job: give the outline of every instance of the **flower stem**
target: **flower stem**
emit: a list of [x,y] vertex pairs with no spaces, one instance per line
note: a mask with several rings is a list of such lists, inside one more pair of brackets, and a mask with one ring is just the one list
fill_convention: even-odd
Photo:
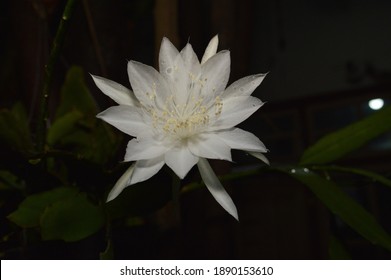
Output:
[[53,78],[54,67],[58,59],[60,52],[62,46],[64,41],[66,31],[68,27],[69,20],[73,12],[76,0],[68,0],[64,9],[64,11],[56,34],[53,43],[49,58],[44,70],[44,81],[39,112],[39,117],[37,125],[37,146],[38,150],[42,152],[44,149],[47,130],[48,113],[48,109],[49,95],[52,82]]

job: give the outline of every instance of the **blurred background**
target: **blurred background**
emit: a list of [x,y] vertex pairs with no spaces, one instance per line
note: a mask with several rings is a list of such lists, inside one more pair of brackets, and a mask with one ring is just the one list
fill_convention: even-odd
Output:
[[[86,83],[98,107],[102,110],[114,104],[96,88],[87,73],[105,77],[130,87],[126,70],[127,60],[134,60],[157,67],[157,55],[162,37],[166,35],[180,50],[189,41],[200,58],[210,39],[218,33],[220,42],[218,50],[227,49],[231,51],[232,64],[230,82],[247,75],[269,72],[264,81],[253,94],[267,103],[240,127],[251,131],[263,141],[270,151],[267,155],[272,165],[296,163],[306,148],[324,135],[361,119],[391,102],[391,2],[384,0],[300,0],[294,1],[274,0],[81,0],[76,5],[69,26],[59,60],[55,68],[49,112],[53,116],[60,101],[58,93],[68,70],[72,65],[79,65],[85,73]],[[317,198],[304,186],[286,176],[273,172],[269,172],[224,183],[236,204],[240,215],[240,224],[225,213],[204,188],[185,194],[181,197],[182,223],[180,230],[175,225],[170,204],[145,217],[131,220],[132,226],[123,225],[113,232],[112,240],[116,258],[157,259],[166,258],[209,259],[328,259],[331,244],[335,235],[354,259],[379,259],[390,258],[391,254],[365,240],[329,212]],[[54,0],[17,0],[0,2],[0,60],[1,108],[9,108],[17,101],[21,101],[27,110],[30,123],[34,124],[37,115],[44,74],[44,68],[66,1]],[[373,181],[349,174],[338,176],[347,192],[369,210],[387,231],[391,233],[390,210],[391,191]],[[8,253],[7,258],[96,258],[106,245],[101,241],[103,230],[84,240],[71,243],[60,241],[49,241],[23,253]],[[391,135],[388,133],[338,162],[390,175]],[[243,154],[234,152],[234,164],[213,162],[218,174],[248,170],[259,163]],[[119,149],[109,165],[113,166],[123,159],[124,147]],[[199,179],[198,172],[193,170],[182,184]],[[124,134],[121,147],[129,140]],[[0,161],[6,162],[10,159],[5,155]],[[4,209],[5,216],[14,209]]]

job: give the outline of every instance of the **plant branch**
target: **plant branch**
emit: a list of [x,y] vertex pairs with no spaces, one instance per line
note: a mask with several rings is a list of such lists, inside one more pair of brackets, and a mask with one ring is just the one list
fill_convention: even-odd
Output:
[[[260,173],[261,171],[266,170],[273,170],[272,168],[268,167],[260,167],[262,168],[257,168],[250,170],[237,172],[224,175],[218,177],[221,182],[229,181],[243,178],[255,175]],[[183,193],[187,193],[194,190],[198,189],[206,185],[202,181],[200,182],[196,182],[188,184],[183,187],[181,191]]]
[[49,58],[44,70],[44,81],[42,93],[41,100],[38,123],[37,126],[37,144],[38,150],[42,152],[44,150],[47,130],[48,114],[48,109],[49,95],[52,83],[53,77],[54,67],[59,57],[62,46],[64,41],[66,30],[68,29],[69,21],[74,9],[74,5],[77,0],[68,0],[65,7],[57,32],[54,39]]

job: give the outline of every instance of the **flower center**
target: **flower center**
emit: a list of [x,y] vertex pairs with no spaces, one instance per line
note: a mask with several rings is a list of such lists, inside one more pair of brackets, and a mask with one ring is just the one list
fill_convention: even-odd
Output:
[[220,97],[216,97],[212,104],[205,104],[203,97],[195,98],[191,98],[184,104],[176,104],[174,101],[174,96],[170,96],[165,103],[164,108],[161,109],[155,108],[147,110],[152,118],[152,124],[158,133],[162,133],[167,137],[173,138],[176,140],[182,140],[201,132],[209,125],[211,121],[219,117],[222,111],[223,104]]

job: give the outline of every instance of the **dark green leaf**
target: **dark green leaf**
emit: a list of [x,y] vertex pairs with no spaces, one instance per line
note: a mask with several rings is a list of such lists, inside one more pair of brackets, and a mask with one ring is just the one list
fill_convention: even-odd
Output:
[[77,122],[81,120],[84,116],[78,111],[71,111],[56,119],[56,120],[50,128],[47,135],[47,141],[49,145],[53,145],[62,140],[67,134],[71,133],[75,129]]
[[354,200],[342,191],[336,184],[331,181],[327,180],[306,168],[296,168],[289,170],[283,170],[294,178],[301,182],[309,188],[329,209],[332,212],[338,216],[347,224],[358,233],[374,244],[377,244],[391,251],[391,237],[378,223],[373,216]]
[[116,152],[121,138],[114,135],[111,128],[107,127],[105,124],[98,120],[93,120],[94,122],[91,128],[85,126],[83,127],[78,121],[76,126],[72,129],[64,133],[61,138],[57,140],[56,146],[57,148],[71,151],[85,159],[97,163],[104,163]]
[[300,165],[321,164],[332,162],[361,147],[369,141],[390,130],[391,130],[391,105],[381,110],[362,120],[352,124],[344,128],[325,136],[305,151],[300,161]]
[[386,186],[391,187],[391,180],[377,173],[363,169],[347,167],[337,166],[331,165],[333,166],[321,166],[313,167],[313,169],[324,170],[333,171],[337,171],[351,173],[367,177],[373,180],[383,184]]
[[75,66],[70,68],[67,74],[65,82],[61,90],[61,101],[60,105],[57,110],[56,115],[56,119],[72,111],[76,110],[83,113],[83,115],[90,116],[95,116],[98,111],[97,106],[88,89],[85,83],[84,76],[82,68]]
[[330,259],[337,260],[352,259],[350,255],[346,250],[342,243],[333,235],[331,235],[329,241],[329,255]]
[[56,113],[56,117],[52,126],[49,130],[47,140],[49,144],[59,149],[63,149],[77,154],[87,160],[97,163],[105,163],[115,153],[121,138],[116,136],[111,127],[95,117],[98,111],[96,104],[85,83],[82,68],[73,66],[69,71],[61,92],[61,103]]
[[28,196],[19,206],[18,209],[9,215],[8,218],[19,226],[24,228],[35,227],[39,226],[39,222],[42,214],[47,207],[60,200],[68,198],[76,195],[78,190],[71,188],[64,188],[58,188],[48,191],[41,193]]
[[50,240],[59,239],[70,242],[80,240],[87,237],[96,232],[104,225],[105,219],[104,213],[101,208],[91,203],[84,192],[64,200],[59,201],[46,208],[40,220],[42,238],[45,240]]
[[16,176],[12,173],[6,170],[0,170],[0,190],[13,189],[23,189],[25,186],[25,182]]
[[20,126],[21,126],[20,129],[25,132],[23,133],[29,136],[30,134],[30,132],[28,124],[28,118],[27,113],[22,103],[17,102],[12,108],[11,111]]
[[11,110],[5,109],[0,110],[0,140],[2,140],[10,147],[20,152],[24,153],[28,153],[32,151],[32,146],[30,132],[28,125],[27,117],[23,108],[20,104],[16,104]]

